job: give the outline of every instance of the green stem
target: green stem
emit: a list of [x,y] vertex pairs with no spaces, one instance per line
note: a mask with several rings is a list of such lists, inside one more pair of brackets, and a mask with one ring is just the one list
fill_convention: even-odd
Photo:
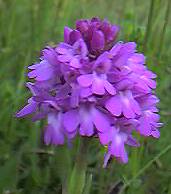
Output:
[[145,34],[143,48],[144,53],[147,49],[147,43],[149,39],[150,31],[151,33],[152,22],[152,18],[154,10],[154,4],[155,0],[151,0],[150,8],[148,16],[148,20]]
[[162,53],[162,52],[164,41],[166,31],[169,19],[170,8],[171,6],[171,1],[169,0],[168,0],[167,5],[165,16],[163,28],[161,34],[158,50],[158,54],[159,58],[161,57]]
[[81,138],[79,144],[79,148],[75,163],[74,168],[72,172],[71,177],[69,183],[68,194],[82,194],[85,184],[86,177],[87,163],[87,147],[88,147],[87,143],[88,143],[86,138]]

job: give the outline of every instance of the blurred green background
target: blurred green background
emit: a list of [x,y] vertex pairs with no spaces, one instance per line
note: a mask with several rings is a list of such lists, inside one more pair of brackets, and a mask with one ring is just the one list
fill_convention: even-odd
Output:
[[47,44],[52,45],[63,39],[63,28],[66,24],[70,27],[74,27],[74,20],[81,18],[90,18],[96,16],[109,19],[113,23],[117,24],[121,26],[121,32],[118,40],[131,41],[137,41],[139,52],[144,52],[147,57],[147,64],[150,69],[157,73],[157,82],[158,84],[157,93],[161,100],[159,105],[162,123],[164,121],[164,126],[161,130],[161,138],[157,140],[150,138],[139,138],[143,147],[136,149],[128,149],[129,155],[129,163],[126,165],[122,165],[113,160],[107,169],[102,169],[104,151],[96,140],[92,140],[89,146],[88,161],[88,169],[89,181],[87,185],[90,194],[134,194],[138,192],[140,194],[171,194],[171,87],[171,0],[0,0],[0,193],[5,194],[59,194],[63,191],[61,185],[65,181],[68,174],[73,167],[74,160],[77,150],[77,142],[74,144],[72,149],[68,150],[66,146],[57,148],[49,147],[42,145],[40,136],[43,123],[33,123],[28,119],[16,119],[14,115],[17,110],[25,103],[29,93],[24,85],[26,77],[27,66],[38,59],[41,49]]

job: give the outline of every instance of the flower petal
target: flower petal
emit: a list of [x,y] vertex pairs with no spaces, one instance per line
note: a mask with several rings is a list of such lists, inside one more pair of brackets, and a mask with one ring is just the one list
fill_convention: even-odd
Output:
[[64,42],[69,43],[70,41],[70,34],[72,31],[72,29],[66,26],[64,28]]
[[74,131],[75,131],[79,124],[79,118],[78,111],[76,110],[71,110],[69,111],[65,113],[64,112],[63,119],[63,124],[66,130],[70,133]]
[[152,130],[151,134],[153,137],[158,138],[160,137],[160,133],[159,130],[155,129],[156,130]]
[[101,95],[105,94],[104,81],[104,80],[97,77],[95,78],[94,79],[92,85],[92,92],[95,94]]
[[100,142],[102,145],[106,145],[110,142],[111,138],[110,135],[112,135],[108,132],[104,133],[106,132],[102,133],[98,133],[99,138]]
[[77,78],[77,80],[80,86],[84,87],[88,87],[92,84],[93,80],[93,75],[91,74],[85,74],[87,75],[82,75]]
[[92,50],[95,50],[100,49],[100,50],[104,48],[105,42],[105,38],[103,33],[99,30],[100,31],[94,31],[92,37],[91,44]]
[[104,81],[104,86],[108,93],[112,95],[115,95],[116,93],[116,91],[112,84],[111,85],[108,81]]
[[53,75],[53,70],[52,66],[46,61],[44,60],[40,62],[40,66],[39,66],[34,70],[32,70],[32,71],[28,73],[28,77],[30,78],[34,78],[38,81],[43,81],[51,79]]
[[60,129],[54,126],[50,125],[49,124],[45,130],[44,136],[44,140],[45,144],[50,145],[48,144],[59,145],[63,145],[64,143],[64,136],[60,131]]
[[94,129],[92,120],[90,118],[88,119],[83,119],[80,125],[80,135],[85,136],[92,136],[94,133]]
[[96,109],[93,109],[92,112],[93,123],[94,123],[98,131],[103,132],[108,131],[106,130],[110,130],[110,123],[108,117],[100,111]]
[[76,68],[80,68],[81,66],[81,65],[79,61],[75,56],[71,61],[70,64],[70,66]]
[[121,101],[118,95],[116,96],[115,96],[111,98],[107,101],[105,105],[106,109],[114,115],[116,116],[120,116],[122,112],[122,108]]
[[15,115],[18,117],[23,117],[36,111],[37,107],[37,103],[36,102],[32,100],[32,99],[31,97],[28,101],[28,104]]

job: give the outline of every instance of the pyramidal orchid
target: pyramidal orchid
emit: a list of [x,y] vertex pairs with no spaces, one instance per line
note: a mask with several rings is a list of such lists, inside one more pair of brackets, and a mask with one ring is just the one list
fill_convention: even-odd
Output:
[[47,46],[41,53],[39,62],[28,67],[29,70],[28,77],[31,81],[26,84],[33,96],[28,101],[27,105],[17,113],[17,117],[23,117],[29,114],[33,114],[33,120],[35,121],[43,119],[48,120],[44,130],[44,141],[47,145],[51,144],[56,146],[65,144],[65,142],[71,142],[77,136],[95,137],[99,139],[100,145],[108,147],[104,160],[104,167],[106,167],[109,159],[114,157],[121,162],[128,163],[128,155],[126,149],[126,145],[135,147],[140,145],[137,140],[133,137],[133,132],[136,132],[143,136],[151,136],[158,139],[160,135],[158,128],[162,125],[159,121],[158,109],[156,105],[159,101],[155,94],[156,83],[155,79],[156,75],[147,68],[144,55],[136,51],[136,42],[125,42],[117,41],[117,37],[120,29],[118,26],[110,24],[107,20],[101,20],[98,18],[91,18],[93,19],[77,20],[75,30],[68,27],[64,27],[64,41],[53,47]]

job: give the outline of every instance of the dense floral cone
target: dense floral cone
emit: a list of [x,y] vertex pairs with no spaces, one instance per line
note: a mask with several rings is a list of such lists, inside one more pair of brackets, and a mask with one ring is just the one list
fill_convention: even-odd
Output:
[[64,144],[66,140],[70,142],[77,135],[92,137],[98,137],[101,144],[106,145],[108,149],[104,161],[104,166],[106,166],[109,159],[113,156],[125,164],[128,160],[125,144],[132,146],[139,146],[139,144],[132,135],[132,131],[136,131],[143,136],[151,136],[159,139],[160,134],[158,128],[162,125],[159,121],[158,108],[157,110],[156,105],[159,101],[154,92],[156,85],[155,79],[156,75],[145,67],[145,59],[144,55],[137,52],[135,42],[115,42],[119,31],[119,27],[115,25],[111,25],[106,19],[102,21],[96,17],[90,20],[80,20],[76,22],[76,29],[64,28],[64,42],[59,43],[56,47],[46,47],[41,53],[40,62],[29,66],[29,70],[28,77],[34,82],[28,82],[27,86],[30,90],[32,95],[27,104],[22,110],[17,113],[17,117],[22,117],[33,113],[33,121],[43,119],[47,119],[47,125],[44,131],[44,140],[46,144],[60,145]]

